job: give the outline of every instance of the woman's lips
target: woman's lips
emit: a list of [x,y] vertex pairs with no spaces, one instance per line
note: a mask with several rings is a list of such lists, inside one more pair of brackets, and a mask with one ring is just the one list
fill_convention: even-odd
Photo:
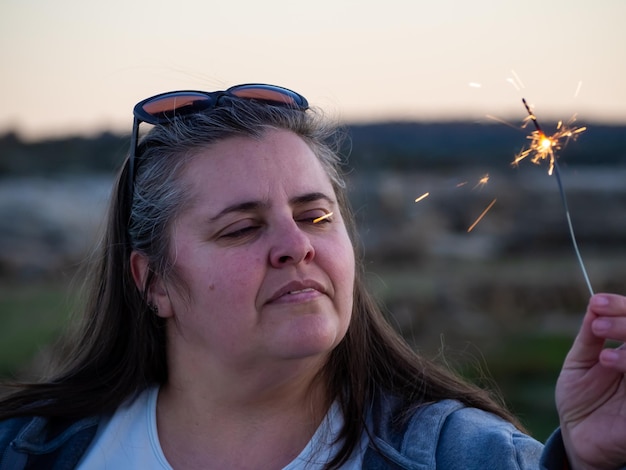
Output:
[[293,281],[288,283],[280,288],[272,295],[268,301],[268,303],[298,302],[310,300],[326,293],[326,291],[321,284],[311,280],[305,281]]

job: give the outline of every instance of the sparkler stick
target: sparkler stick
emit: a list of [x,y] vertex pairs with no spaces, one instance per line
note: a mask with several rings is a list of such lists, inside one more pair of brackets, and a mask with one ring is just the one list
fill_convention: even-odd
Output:
[[536,117],[530,108],[526,100],[522,98],[523,103],[535,127],[535,130],[530,137],[532,142],[528,149],[520,153],[515,159],[513,165],[517,163],[534,152],[533,163],[537,163],[541,160],[548,158],[550,163],[549,174],[554,173],[556,178],[568,225],[571,239],[578,261],[580,267],[590,294],[593,295],[594,293],[581,256],[576,239],[572,223],[565,193],[561,179],[559,167],[554,151],[561,148],[559,141],[563,138],[575,138],[577,134],[584,131],[586,128],[569,129],[560,122],[557,127],[557,133],[549,137],[544,133]]

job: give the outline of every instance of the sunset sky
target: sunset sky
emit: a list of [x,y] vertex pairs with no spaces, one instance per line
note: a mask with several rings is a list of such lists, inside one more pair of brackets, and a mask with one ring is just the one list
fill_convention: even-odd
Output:
[[227,1],[181,0],[109,0],[100,3],[89,0],[1,0],[0,5],[0,60],[2,64],[0,95],[0,134],[13,129],[28,137],[97,132],[104,129],[129,132],[133,104],[150,95],[174,89],[214,90],[245,82],[269,82],[293,88],[335,117],[348,121],[400,119],[431,120],[468,119],[485,121],[487,115],[518,123],[525,117],[520,98],[526,97],[543,119],[566,119],[578,112],[578,120],[626,123],[626,0],[528,0],[517,2],[490,0],[460,1],[372,0],[231,0]]

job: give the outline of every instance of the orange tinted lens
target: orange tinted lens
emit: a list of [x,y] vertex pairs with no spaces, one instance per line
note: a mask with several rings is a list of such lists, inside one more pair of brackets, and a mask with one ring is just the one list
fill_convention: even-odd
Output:
[[182,94],[178,95],[166,96],[149,102],[143,105],[143,110],[150,115],[156,116],[181,110],[192,108],[195,108],[203,102],[210,102],[210,98],[208,96],[199,94],[190,94],[188,95]]
[[236,89],[231,91],[232,95],[240,98],[249,99],[254,99],[291,105],[295,105],[297,104],[292,96],[275,90],[260,88],[254,88],[246,88]]

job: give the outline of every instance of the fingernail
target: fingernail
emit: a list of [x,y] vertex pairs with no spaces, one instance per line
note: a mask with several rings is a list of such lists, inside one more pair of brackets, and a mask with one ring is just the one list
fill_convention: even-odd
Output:
[[608,297],[601,295],[595,295],[591,300],[592,305],[600,307],[602,306],[606,306],[610,303]]
[[612,322],[608,319],[601,318],[594,321],[593,322],[593,330],[597,332],[598,333],[602,333],[608,331],[612,326]]
[[619,354],[614,350],[610,349],[606,349],[601,352],[604,361],[614,363],[612,362],[616,362],[619,358]]

